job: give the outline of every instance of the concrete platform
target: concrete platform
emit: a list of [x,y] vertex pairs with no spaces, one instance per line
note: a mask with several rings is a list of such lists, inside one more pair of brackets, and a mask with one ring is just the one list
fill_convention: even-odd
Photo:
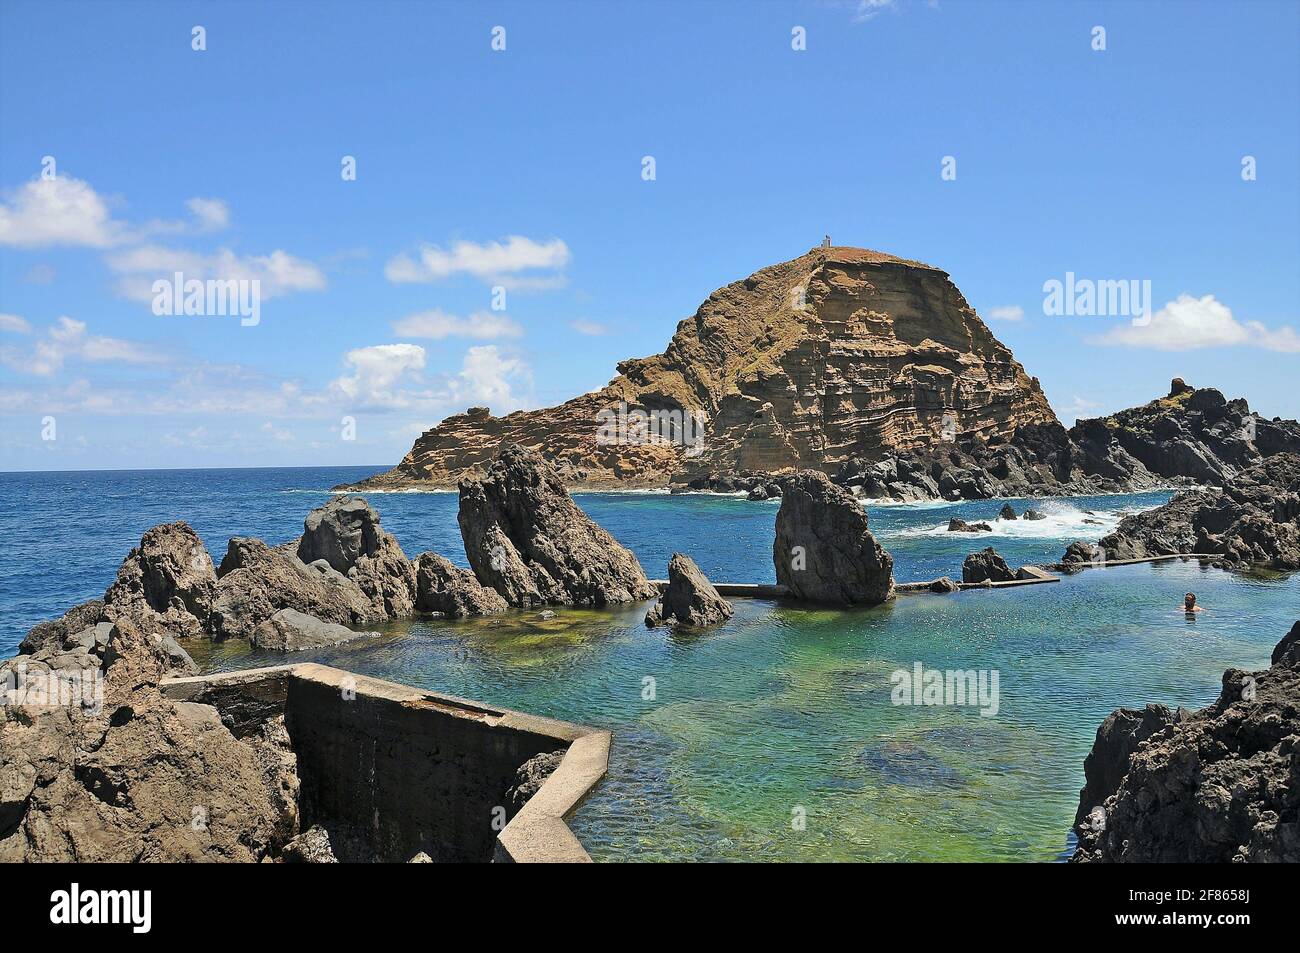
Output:
[[[420,851],[443,862],[590,862],[590,857],[564,821],[606,774],[611,736],[608,731],[499,708],[312,663],[304,663],[192,677],[164,679],[159,688],[169,698],[214,706],[237,738],[257,733],[268,719],[283,716],[298,763],[302,824],[361,833],[375,860],[403,863]],[[537,754],[564,749],[561,762],[527,803],[511,818],[505,796],[520,766]]]

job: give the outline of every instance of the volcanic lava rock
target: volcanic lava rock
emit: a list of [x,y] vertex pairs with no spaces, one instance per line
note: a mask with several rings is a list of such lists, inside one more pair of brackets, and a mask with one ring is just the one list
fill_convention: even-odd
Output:
[[[124,616],[117,621],[113,641],[115,661],[104,669],[89,663],[84,671],[102,674],[100,703],[94,706],[17,704],[0,706],[0,862],[256,861],[278,847],[283,833],[296,827],[296,817],[286,817],[278,794],[283,778],[273,781],[264,771],[265,760],[255,744],[236,739],[211,706],[173,702],[161,696],[156,685],[172,664],[154,634]],[[0,665],[0,675],[37,662],[25,654]]]
[[733,616],[734,607],[719,595],[715,587],[689,556],[674,552],[668,564],[668,585],[645,617],[646,626],[653,627],[664,625],[698,627],[715,625]]
[[319,825],[314,825],[307,830],[288,841],[284,846],[279,856],[280,860],[285,863],[315,863],[330,864],[339,862],[334,853],[328,832]]
[[419,555],[416,560],[417,592],[415,607],[417,611],[435,613],[451,618],[492,614],[505,611],[509,606],[496,591],[480,584],[472,571],[455,566],[447,559],[430,551]]
[[543,752],[531,758],[522,764],[517,771],[513,783],[506,793],[505,802],[513,814],[518,812],[540,789],[553,772],[558,768],[567,752],[563,749],[551,752]]
[[851,605],[877,605],[893,596],[892,558],[868,530],[868,515],[850,491],[835,485],[820,471],[804,470],[784,481],[781,505],[777,515],[773,555],[778,583],[787,587],[792,597],[817,602]]
[[1122,709],[1107,718],[1085,766],[1086,779],[1075,823],[1079,840],[1072,862],[1298,862],[1300,856],[1300,661],[1284,648],[1270,668],[1253,674],[1230,668],[1223,675],[1221,695],[1213,705],[1192,714],[1151,706],[1144,712]]
[[337,645],[358,639],[376,637],[378,632],[358,632],[336,623],[326,622],[291,608],[279,610],[263,621],[253,630],[250,640],[255,647],[266,650],[290,652]]
[[343,496],[333,499],[323,506],[311,511],[304,522],[304,532],[297,545],[297,556],[305,565],[324,560],[333,570],[350,578],[360,587],[368,600],[389,618],[406,617],[413,611],[416,585],[414,570],[394,537],[381,528],[379,514],[363,498]]
[[250,638],[257,626],[282,609],[293,609],[322,621],[351,625],[366,625],[385,621],[390,617],[383,605],[377,606],[353,579],[336,571],[324,559],[310,565],[303,564],[291,546],[272,548],[259,539],[236,537],[230,540],[228,551],[219,568],[217,591],[210,619],[210,628],[215,638]]
[[1017,574],[991,546],[979,552],[967,556],[963,563],[962,572],[964,583],[1000,582],[1017,579]]
[[507,445],[483,478],[461,482],[458,518],[467,556],[478,580],[497,591],[511,606],[526,607],[550,604],[601,606],[647,599],[656,594],[635,556],[581,511],[570,498],[557,472],[537,454],[516,445]]
[[182,637],[200,637],[212,607],[216,578],[211,558],[198,534],[183,521],[153,527],[144,534],[138,547],[132,549],[118,570],[117,578],[104,594],[104,621],[127,619],[154,632],[169,632]]
[[1300,455],[1280,452],[1233,476],[1226,487],[1189,491],[1175,495],[1168,503],[1154,510],[1125,517],[1114,532],[1099,541],[1107,559],[1124,559],[1183,553],[1217,554],[1216,564],[1237,569],[1253,565],[1280,570],[1300,570]]

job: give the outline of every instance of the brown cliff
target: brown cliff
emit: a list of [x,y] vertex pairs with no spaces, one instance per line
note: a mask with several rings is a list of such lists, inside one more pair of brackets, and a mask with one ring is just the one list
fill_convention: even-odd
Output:
[[[822,247],[714,291],[693,316],[681,322],[663,354],[620,362],[619,375],[604,388],[554,407],[494,417],[483,407],[448,418],[421,436],[398,467],[357,484],[361,488],[413,486],[452,487],[464,476],[480,476],[507,441],[536,450],[552,462],[567,485],[586,487],[657,487],[739,472],[811,468],[834,474],[849,459],[875,460],[894,453],[923,449],[947,440],[1010,439],[1018,427],[1057,421],[1038,384],[995,337],[943,271],[928,265],[858,248]],[[600,428],[621,411],[651,414],[651,427]],[[702,423],[701,440],[692,441],[691,421]]]

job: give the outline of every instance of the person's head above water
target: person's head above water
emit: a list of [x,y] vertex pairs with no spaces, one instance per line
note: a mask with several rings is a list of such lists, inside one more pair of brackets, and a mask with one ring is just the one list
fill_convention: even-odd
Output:
[[1194,609],[1196,605],[1196,594],[1189,592],[1185,594],[1184,604],[1185,608],[1190,611]]

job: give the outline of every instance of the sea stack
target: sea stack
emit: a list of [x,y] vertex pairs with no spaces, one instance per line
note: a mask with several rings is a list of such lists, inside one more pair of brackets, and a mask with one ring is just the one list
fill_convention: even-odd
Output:
[[496,590],[511,606],[569,605],[598,606],[644,600],[656,595],[636,557],[587,516],[569,496],[557,472],[538,454],[514,444],[506,446],[483,477],[461,482],[458,518],[467,557],[479,582]]
[[793,598],[831,604],[871,606],[888,600],[893,594],[892,558],[868,530],[868,515],[851,492],[834,484],[820,471],[804,470],[783,482],[782,502],[777,515],[773,556],[778,584],[785,585]]

